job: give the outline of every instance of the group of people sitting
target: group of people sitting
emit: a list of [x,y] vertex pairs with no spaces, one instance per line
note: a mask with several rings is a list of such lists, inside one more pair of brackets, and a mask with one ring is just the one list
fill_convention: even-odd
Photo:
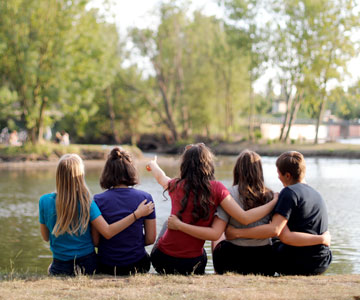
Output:
[[[53,260],[49,267],[49,275],[95,274],[125,275],[149,272],[151,263],[158,274],[204,274],[207,261],[207,256],[204,246],[205,240],[213,241],[212,245],[214,269],[216,273],[234,272],[242,274],[259,274],[266,275],[283,274],[312,275],[324,273],[332,260],[326,206],[320,194],[305,183],[305,162],[301,153],[294,151],[286,152],[279,156],[276,162],[278,176],[284,187],[279,195],[265,186],[260,155],[246,149],[238,156],[233,173],[233,186],[228,189],[214,177],[214,158],[210,149],[202,143],[187,146],[181,156],[180,175],[172,179],[159,167],[156,157],[148,163],[147,168],[171,198],[171,212],[156,240],[156,220],[154,202],[150,194],[134,188],[138,181],[137,171],[129,153],[117,147],[112,150],[105,164],[100,180],[100,185],[105,191],[92,197],[85,183],[83,162],[77,154],[66,154],[59,161],[56,174],[56,193],[42,195],[39,204],[39,214],[41,233],[44,240],[50,242]],[[150,256],[146,251],[145,246],[154,244]]]

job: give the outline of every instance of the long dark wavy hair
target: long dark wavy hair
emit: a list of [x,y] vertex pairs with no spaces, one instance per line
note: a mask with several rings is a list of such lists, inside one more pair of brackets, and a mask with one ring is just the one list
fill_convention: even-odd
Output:
[[244,202],[244,209],[247,210],[255,207],[260,206],[270,201],[274,196],[273,191],[267,188],[264,183],[263,170],[261,161],[261,157],[255,152],[248,150],[243,150],[240,154],[233,170],[233,186],[238,185],[238,189],[239,195],[243,198]]
[[211,195],[211,183],[210,181],[215,179],[214,174],[213,154],[212,154],[211,150],[202,143],[191,145],[186,147],[181,159],[180,172],[180,178],[176,179],[174,183],[169,188],[170,192],[181,186],[184,191],[184,196],[181,201],[181,208],[177,215],[182,220],[182,214],[187,207],[190,196],[192,194],[193,208],[192,215],[194,224],[201,219],[207,220],[209,218],[210,210],[210,206],[214,204]]

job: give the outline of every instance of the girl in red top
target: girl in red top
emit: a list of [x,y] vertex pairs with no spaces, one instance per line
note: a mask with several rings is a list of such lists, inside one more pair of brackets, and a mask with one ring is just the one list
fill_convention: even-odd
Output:
[[[152,264],[158,273],[172,274],[177,273],[185,275],[192,274],[204,274],[207,260],[206,252],[203,248],[205,240],[217,240],[225,229],[224,222],[214,216],[218,204],[234,218],[243,224],[248,224],[260,219],[272,211],[276,201],[272,201],[265,205],[245,211],[238,205],[221,182],[215,181],[214,173],[213,154],[203,143],[187,146],[181,158],[180,178],[170,179],[157,164],[156,158],[147,164],[147,169],[151,171],[160,185],[169,192],[172,206],[170,218],[179,218],[186,225],[198,225],[198,234],[190,235],[182,231],[163,228],[153,249],[151,256]],[[209,226],[217,230],[207,230]]]

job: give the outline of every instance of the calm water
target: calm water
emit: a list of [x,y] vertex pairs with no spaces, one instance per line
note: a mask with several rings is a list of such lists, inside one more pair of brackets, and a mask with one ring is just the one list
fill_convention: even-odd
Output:
[[[45,274],[48,266],[51,261],[51,254],[48,244],[42,241],[39,231],[38,214],[38,199],[42,194],[54,191],[55,187],[55,167],[42,168],[11,169],[0,169],[0,271],[10,272],[12,270],[23,272]],[[307,182],[322,194],[328,206],[329,218],[329,228],[332,235],[332,249],[334,256],[333,262],[326,274],[360,274],[360,214],[360,182],[359,178],[360,170],[360,160],[307,158]],[[141,184],[137,187],[151,193],[156,203],[158,231],[170,212],[170,201],[165,201],[161,188],[145,169],[143,165],[139,165]],[[227,186],[231,186],[232,178],[232,168],[236,157],[217,157],[216,177]],[[280,191],[282,187],[277,177],[275,163],[275,158],[264,157],[263,161],[266,185],[276,191]],[[86,180],[92,193],[102,192],[97,182],[103,165],[99,164],[98,166],[86,166]],[[161,165],[169,176],[175,176],[178,170],[175,158],[167,158]],[[211,258],[207,269],[208,273],[212,271]]]

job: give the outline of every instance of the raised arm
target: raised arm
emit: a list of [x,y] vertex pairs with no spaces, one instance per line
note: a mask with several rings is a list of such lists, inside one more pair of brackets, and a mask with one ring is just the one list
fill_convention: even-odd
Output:
[[157,156],[155,156],[153,160],[152,160],[146,165],[146,169],[151,172],[159,184],[165,189],[169,188],[168,187],[168,184],[171,179],[171,178],[166,175],[164,171],[160,168],[157,162]]
[[273,200],[264,205],[245,211],[238,205],[231,195],[228,195],[220,204],[223,209],[232,217],[242,224],[247,225],[252,223],[261,219],[267,215],[273,210],[278,199],[278,194],[275,194]]
[[175,215],[171,215],[168,219],[168,228],[174,230],[179,230],[196,238],[204,240],[209,240],[214,241],[218,240],[225,229],[226,225],[224,221],[217,217],[215,217],[211,227],[207,227],[192,225],[183,222]]
[[154,209],[154,203],[152,202],[146,203],[146,198],[142,203],[141,202],[135,211],[124,218],[120,220],[109,225],[101,215],[91,222],[91,225],[102,235],[107,239],[111,238],[128,227],[141,217],[149,215]]

